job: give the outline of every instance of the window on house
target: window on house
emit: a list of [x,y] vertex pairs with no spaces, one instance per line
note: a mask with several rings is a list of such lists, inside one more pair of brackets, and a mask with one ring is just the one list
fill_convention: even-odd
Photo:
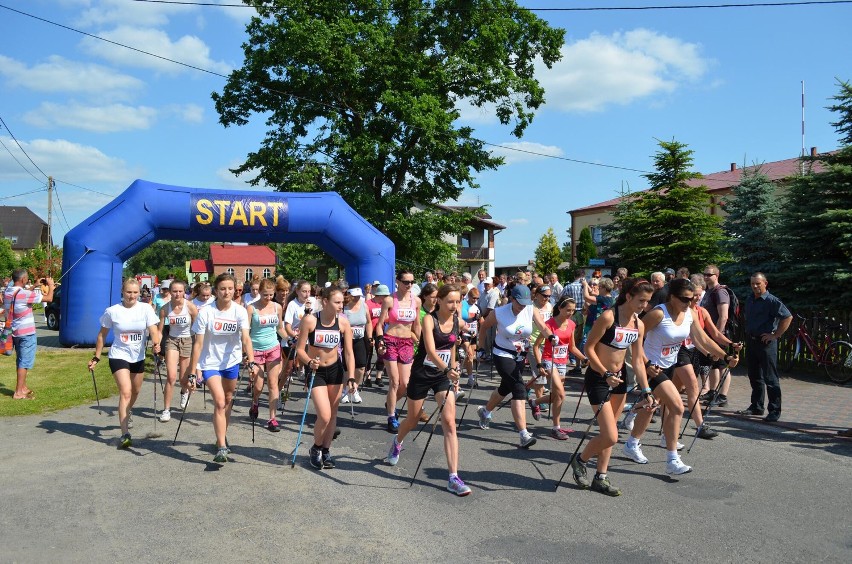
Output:
[[253,269],[249,268],[248,267],[245,271],[245,281],[247,281],[247,282],[251,280],[253,276]]
[[231,276],[234,276],[235,272],[236,271],[232,268],[228,268],[226,271],[227,274]]
[[590,229],[593,242],[597,245],[602,244],[602,226],[591,226]]
[[271,270],[269,268],[265,268],[263,271],[263,277],[266,278],[270,278],[272,273],[271,274]]
[[16,236],[7,236],[4,238],[10,241],[12,245],[14,245],[18,243],[18,237]]
[[471,234],[469,233],[465,233],[460,236],[461,242],[461,247],[464,248],[470,248],[471,246]]

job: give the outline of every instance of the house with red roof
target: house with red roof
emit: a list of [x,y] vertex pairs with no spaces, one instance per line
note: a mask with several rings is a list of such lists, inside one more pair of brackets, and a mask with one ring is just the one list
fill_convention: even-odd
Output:
[[[692,179],[687,182],[690,186],[705,186],[710,197],[710,205],[705,211],[712,215],[725,216],[724,211],[720,206],[724,198],[730,196],[733,188],[740,183],[744,172],[752,172],[757,168],[772,181],[778,184],[780,192],[791,179],[808,171],[820,172],[824,166],[819,162],[803,165],[803,159],[797,157],[789,159],[761,164],[740,169],[736,163],[731,163],[730,169],[706,175],[696,179]],[[595,204],[566,212],[571,216],[570,231],[573,251],[572,256],[576,261],[576,251],[581,231],[585,228],[590,229],[594,243],[598,246],[602,241],[602,232],[604,227],[612,222],[614,209],[622,197],[618,197]],[[810,157],[818,156],[817,149],[812,146]]]
[[188,262],[188,278],[193,282],[214,278],[223,273],[231,274],[239,282],[250,281],[253,277],[270,278],[274,276],[276,270],[277,260],[275,253],[271,248],[261,245],[239,245],[227,244],[210,244],[210,260],[195,259]]

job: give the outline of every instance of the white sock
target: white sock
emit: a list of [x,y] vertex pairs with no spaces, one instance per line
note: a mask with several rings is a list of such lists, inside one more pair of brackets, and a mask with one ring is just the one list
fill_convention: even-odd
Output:
[[631,448],[635,448],[637,447],[639,443],[639,439],[634,437],[631,434],[627,440],[627,445]]
[[559,424],[554,426],[551,428],[555,431],[558,431],[560,428]]
[[523,429],[519,431],[520,438],[523,440],[524,439],[529,435],[529,432],[525,429]]
[[670,450],[672,451],[667,451],[667,461],[669,461],[670,462],[679,458],[677,451],[678,450]]

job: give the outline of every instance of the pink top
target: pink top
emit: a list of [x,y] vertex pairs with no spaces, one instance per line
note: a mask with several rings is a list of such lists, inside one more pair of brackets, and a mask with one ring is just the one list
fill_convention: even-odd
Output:
[[[28,290],[15,286],[8,286],[4,294],[4,304],[6,304],[7,314],[12,316],[12,324],[13,336],[17,337],[35,334],[36,330],[33,316],[32,305],[38,303],[42,303],[42,295],[40,291]],[[14,299],[14,312],[7,311],[11,308]]]
[[413,307],[414,299],[412,295],[409,300],[409,307],[405,308],[400,306],[396,293],[393,294],[393,306],[388,313],[388,323],[411,324],[418,319],[418,312]]

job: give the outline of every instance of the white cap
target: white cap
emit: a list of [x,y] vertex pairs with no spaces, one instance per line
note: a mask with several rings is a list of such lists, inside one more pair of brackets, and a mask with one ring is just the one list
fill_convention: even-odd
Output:
[[363,296],[363,293],[361,289],[357,287],[354,287],[347,290],[347,293],[351,296],[355,297],[359,297]]

